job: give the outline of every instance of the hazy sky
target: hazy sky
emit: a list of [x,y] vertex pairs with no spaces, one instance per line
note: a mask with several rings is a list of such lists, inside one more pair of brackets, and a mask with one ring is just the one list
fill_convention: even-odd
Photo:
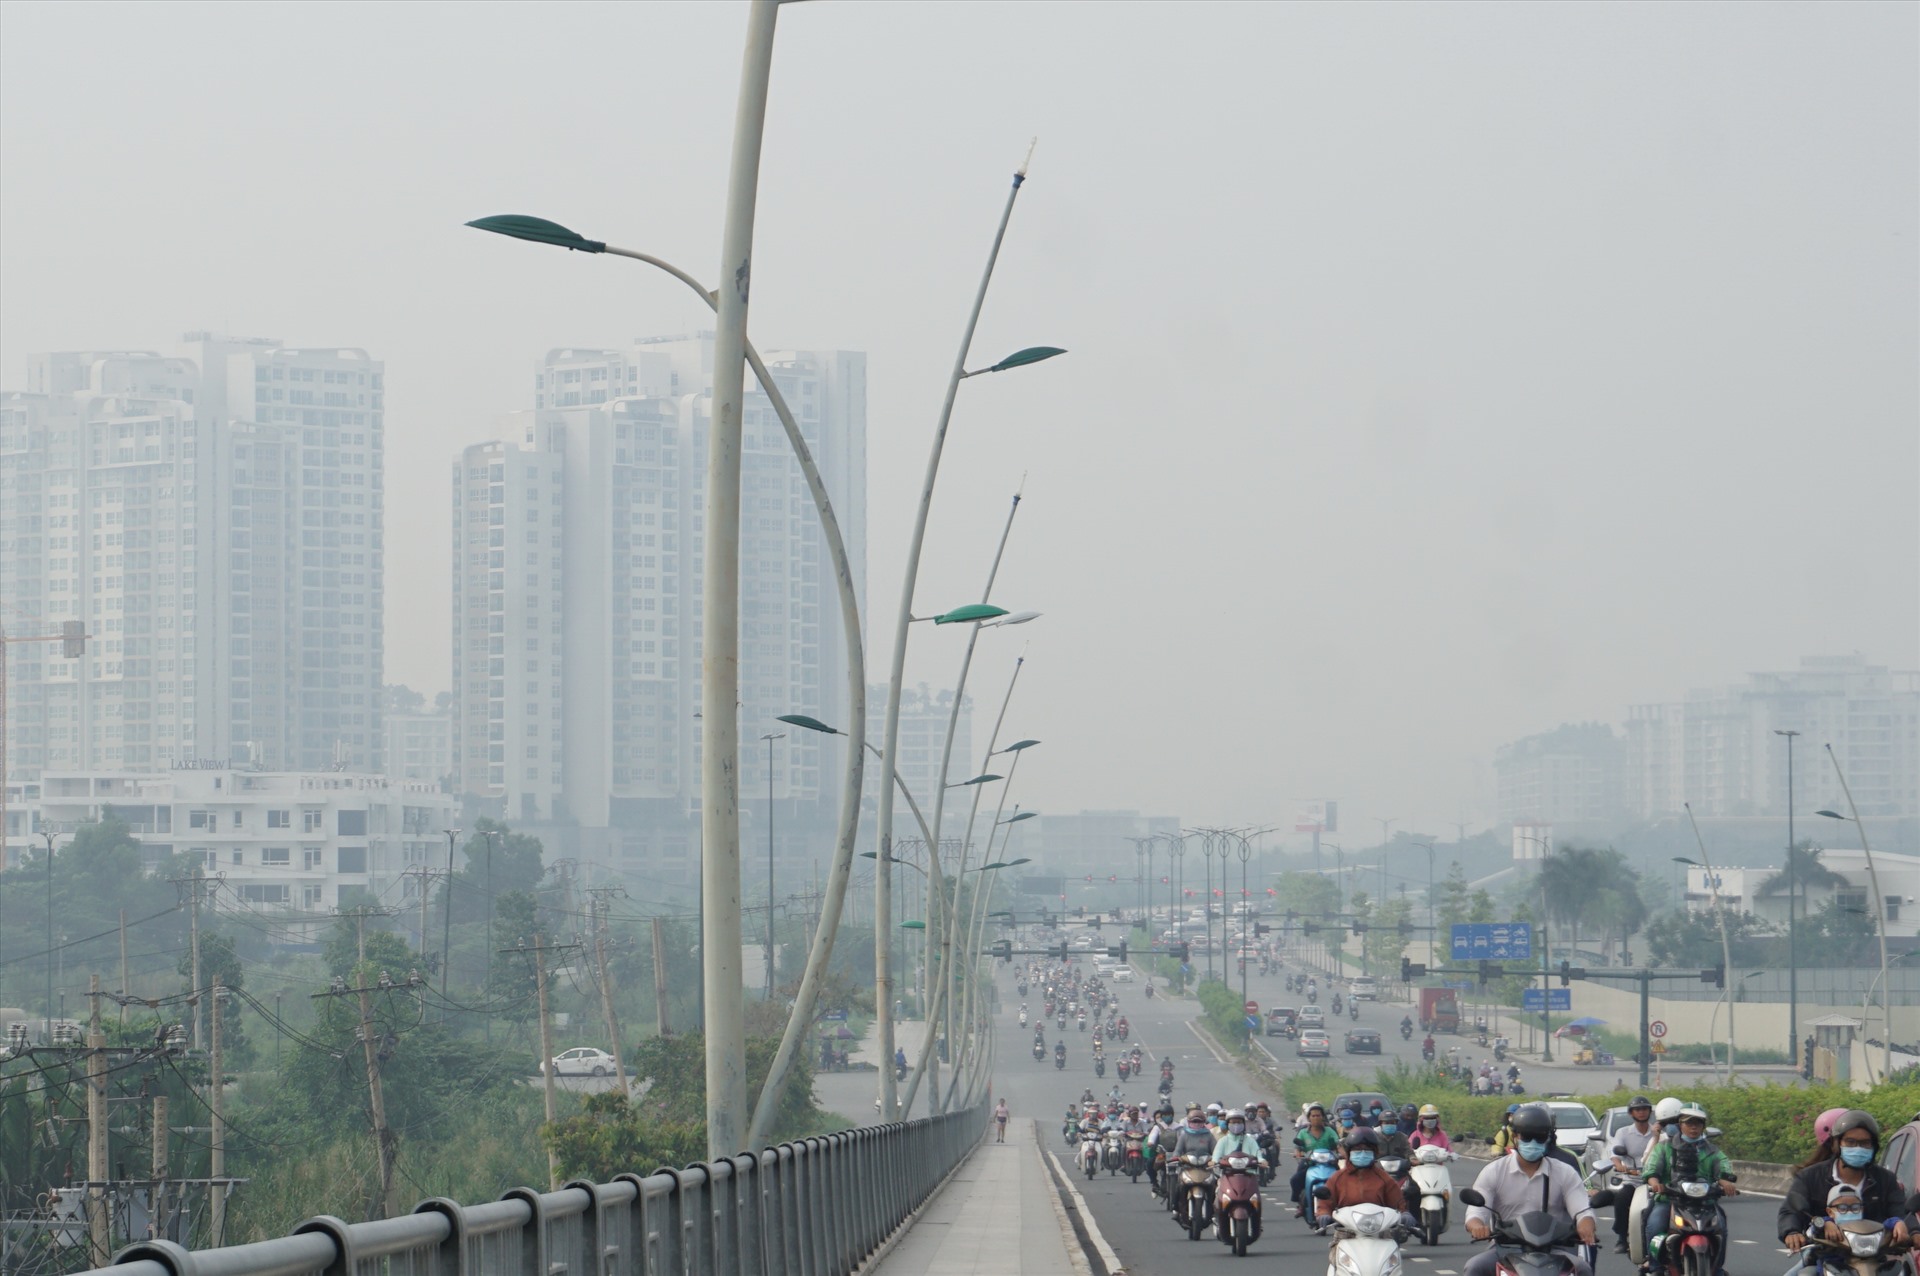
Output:
[[[762,185],[752,326],[760,345],[858,348],[870,354],[871,633],[889,636],[906,532],[946,371],[1012,168],[1041,139],[976,344],[980,363],[1028,343],[1071,347],[1069,358],[965,386],[935,505],[920,610],[976,599],[1006,501],[1025,473],[1027,494],[997,599],[1046,619],[984,639],[976,692],[997,701],[1017,642],[1032,643],[1009,729],[1040,738],[1013,799],[1044,810],[1132,806],[1203,821],[1289,822],[1295,797],[1334,796],[1359,830],[1491,817],[1487,761],[1500,741],[1830,652],[1912,667],[1920,657],[1920,491],[1916,7],[1909,4],[871,4],[824,0],[781,12]],[[529,400],[531,364],[545,349],[705,327],[710,315],[671,282],[616,260],[562,254],[461,229],[480,214],[532,211],[714,276],[743,5],[41,4],[13,0],[0,12],[0,385],[18,387],[34,350],[161,346],[196,328],[367,348],[388,366],[388,677],[431,691],[447,685],[447,472],[453,450]],[[909,679],[950,681],[961,636],[920,631]]]

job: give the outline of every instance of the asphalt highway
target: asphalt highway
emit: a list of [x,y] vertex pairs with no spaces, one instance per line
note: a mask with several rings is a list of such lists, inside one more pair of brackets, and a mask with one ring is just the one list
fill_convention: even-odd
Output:
[[[1089,1087],[1102,1096],[1116,1082],[1111,1067],[1105,1079],[1094,1077],[1087,1036],[1068,1026],[1068,1069],[1056,1071],[1050,1053],[1057,1035],[1049,1024],[1047,1062],[1035,1063],[1028,1054],[1033,1028],[1021,1029],[1016,1019],[1020,1004],[1009,967],[1001,967],[996,1092],[1006,1097],[1014,1116],[1039,1120],[1049,1152],[1085,1202],[1086,1211],[1129,1273],[1173,1273],[1197,1263],[1234,1262],[1231,1252],[1212,1238],[1191,1242],[1152,1195],[1144,1176],[1139,1183],[1103,1172],[1090,1181],[1075,1172],[1059,1131],[1067,1106]],[[1144,997],[1142,983],[1114,985],[1133,1032],[1127,1044],[1142,1043],[1148,1065],[1142,1081],[1121,1087],[1128,1099],[1153,1101],[1162,1057],[1174,1060],[1176,1103],[1218,1101],[1230,1106],[1264,1098],[1279,1111],[1278,1087],[1256,1085],[1191,1027],[1199,1008],[1191,998]],[[1792,1263],[1773,1237],[1778,1198],[1744,1195],[1727,1201],[1731,1245],[1727,1266],[1730,1276],[1780,1276]],[[1265,1233],[1249,1255],[1263,1266],[1278,1261],[1290,1272],[1325,1264],[1328,1243],[1290,1216],[1285,1177],[1293,1167],[1283,1153],[1282,1175],[1265,1191]],[[1429,1250],[1412,1243],[1405,1254],[1411,1273],[1456,1276],[1476,1248],[1459,1228],[1457,1211],[1439,1246]],[[1363,1003],[1359,1025],[1381,1031],[1389,1060],[1397,1054],[1417,1061],[1419,1040],[1402,1044],[1397,1028],[1406,1006]],[[1368,1081],[1379,1061],[1368,1055],[1346,1060],[1339,1048],[1350,1018],[1335,1026],[1329,1015],[1335,1064]],[[1614,1077],[1586,1077],[1590,1069],[1553,1069],[1547,1089],[1603,1089]],[[1292,1004],[1278,975],[1264,979],[1251,974],[1248,991],[1263,1005]],[[1627,1276],[1628,1260],[1611,1252],[1611,1210],[1601,1216],[1603,1247],[1599,1272]],[[1271,1041],[1283,1072],[1307,1067],[1292,1056],[1292,1043],[1276,1037]],[[1469,1186],[1482,1163],[1462,1159],[1454,1165],[1455,1188]]]

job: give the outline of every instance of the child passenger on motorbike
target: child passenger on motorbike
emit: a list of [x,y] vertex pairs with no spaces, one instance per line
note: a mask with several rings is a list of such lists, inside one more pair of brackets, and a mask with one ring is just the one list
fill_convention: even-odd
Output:
[[[1833,1123],[1830,1138],[1836,1153],[1834,1159],[1809,1165],[1794,1176],[1778,1214],[1778,1235],[1789,1251],[1797,1252],[1807,1245],[1809,1231],[1837,1242],[1843,1238],[1835,1223],[1845,1220],[1843,1213],[1885,1226],[1896,1244],[1904,1244],[1912,1233],[1904,1216],[1912,1213],[1915,1201],[1903,1200],[1904,1190],[1893,1172],[1877,1163],[1881,1133],[1876,1119],[1865,1111],[1849,1110]],[[1849,1188],[1857,1205],[1843,1212],[1837,1192]]]

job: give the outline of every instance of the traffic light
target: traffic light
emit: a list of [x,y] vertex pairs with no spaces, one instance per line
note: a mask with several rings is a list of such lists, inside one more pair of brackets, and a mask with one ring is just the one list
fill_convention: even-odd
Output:
[[1309,920],[1302,923],[1302,933],[1309,936],[1316,934],[1319,928],[1318,924],[1313,921]]
[[1095,881],[1093,874],[1088,874],[1085,877],[1086,883],[1091,884]]
[[1068,947],[1065,942],[1062,942],[1048,951],[1048,955],[1057,961],[1064,962],[1067,960]]
[[1000,940],[992,944],[990,950],[993,956],[997,957],[1004,963],[1010,963],[1012,954],[1012,945],[1010,940]]
[[1478,962],[1478,984],[1484,988],[1497,973],[1490,961],[1483,959]]
[[1254,930],[1256,937],[1267,935],[1273,929],[1271,925],[1259,922],[1254,922]]
[[1362,920],[1355,918],[1351,924],[1352,935],[1359,936],[1365,934],[1366,926]]
[[1108,880],[1110,884],[1117,883],[1117,875],[1109,874]]
[[1560,982],[1562,987],[1569,987],[1571,982],[1571,965],[1569,960],[1563,960],[1560,964],[1559,972]]
[[87,636],[84,621],[64,621],[61,628],[62,648],[62,656],[69,659],[76,659],[84,655]]
[[1108,955],[1124,963],[1128,960],[1127,951],[1127,941],[1123,939],[1119,944],[1109,946],[1107,950]]
[[1170,946],[1167,954],[1183,964],[1190,960],[1190,946],[1182,942]]
[[1087,925],[1094,929],[1101,929],[1102,925],[1102,918],[1097,914],[1087,917]]
[[1701,982],[1710,983],[1716,987],[1724,989],[1725,985],[1725,964],[1719,964],[1712,968],[1701,970]]

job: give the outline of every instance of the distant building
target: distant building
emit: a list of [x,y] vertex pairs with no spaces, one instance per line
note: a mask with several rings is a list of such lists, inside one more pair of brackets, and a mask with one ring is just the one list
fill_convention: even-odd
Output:
[[[64,620],[81,620],[91,635],[84,659],[63,659],[58,644],[18,643],[7,646],[6,780],[10,807],[25,801],[43,773],[155,768],[206,760],[295,769],[380,769],[383,613],[383,365],[358,349],[288,349],[276,341],[190,333],[178,355],[146,351],[65,352],[35,357],[27,391],[0,395],[0,593],[12,633],[54,632]],[[9,835],[25,831],[17,815],[9,813]]]
[[1614,820],[1622,816],[1623,746],[1612,727],[1598,723],[1570,724],[1502,746],[1495,754],[1497,819],[1502,822],[1573,824]]
[[1787,808],[1787,740],[1775,731],[1796,730],[1794,805],[1802,814],[1824,805],[1845,809],[1839,785],[1822,746],[1831,744],[1863,817],[1911,819],[1920,815],[1920,673],[1869,664],[1858,654],[1840,657],[1805,657],[1795,672],[1750,674],[1745,685],[1691,691],[1682,702],[1633,706],[1626,728],[1627,789],[1639,818],[1652,819],[1678,811],[1684,801],[1701,817],[1783,816]]
[[[713,335],[702,333],[608,349],[554,349],[535,367],[534,410],[513,416],[495,439],[462,449],[453,469],[452,763],[458,789],[516,824],[562,823],[604,831],[628,870],[685,885],[696,880],[699,844],[704,501]],[[777,858],[806,874],[838,812],[841,739],[785,727],[776,718],[800,713],[843,727],[848,697],[840,609],[812,500],[771,403],[753,390],[745,401],[742,492],[740,655],[741,790],[749,821],[766,818],[769,750],[757,737],[784,730],[771,752]],[[823,473],[862,594],[865,564],[865,358],[856,352],[768,352],[767,361]]]
[[[1029,874],[1055,874],[1084,883],[1087,876],[1094,876],[1096,885],[1107,885],[1108,877],[1134,883],[1148,865],[1135,840],[1157,835],[1177,835],[1181,829],[1178,817],[1144,815],[1134,810],[1046,814],[1008,827],[1005,856],[1026,856],[1034,862],[1022,870]],[[1187,886],[1197,890],[1206,872],[1197,838],[1188,840],[1184,877]],[[1154,886],[1167,871],[1169,859],[1165,842],[1155,847]]]
[[342,891],[361,888],[395,904],[418,903],[419,876],[407,877],[407,871],[445,863],[445,829],[455,824],[456,802],[435,785],[346,772],[270,772],[223,768],[184,768],[164,771],[53,771],[42,774],[39,795],[27,810],[33,828],[64,831],[111,818],[126,823],[142,845],[143,861],[151,868],[175,853],[193,855],[230,903],[258,911],[328,912],[339,906]]
[[396,779],[428,782],[452,792],[452,719],[449,711],[442,709],[433,711],[388,711],[384,716],[385,754],[388,775]]
[[[1716,865],[1711,881],[1704,867],[1685,868],[1684,906],[1693,912],[1709,912],[1717,902],[1731,912],[1750,912],[1784,933],[1788,918],[1789,893],[1783,888],[1769,892],[1764,889],[1779,870],[1773,868],[1726,868]],[[1912,940],[1920,935],[1920,857],[1876,851],[1873,857],[1884,899],[1888,940]],[[1820,853],[1820,865],[1844,879],[1844,886],[1805,887],[1795,907],[1802,919],[1818,912],[1836,897],[1840,906],[1875,915],[1870,875],[1864,850],[1828,848]]]

